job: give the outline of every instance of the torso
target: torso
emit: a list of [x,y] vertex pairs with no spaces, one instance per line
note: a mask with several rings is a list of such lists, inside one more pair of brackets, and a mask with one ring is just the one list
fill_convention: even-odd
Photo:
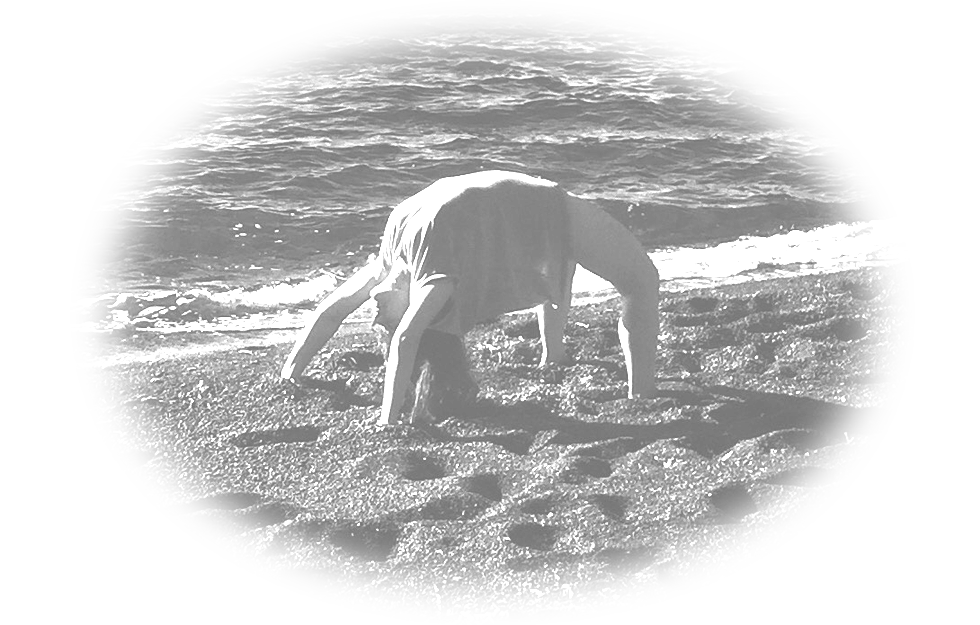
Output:
[[450,303],[432,325],[433,329],[462,334],[476,324],[504,313],[531,307],[546,301],[558,301],[569,258],[568,218],[565,209],[565,194],[556,183],[522,174],[497,171],[485,171],[439,180],[398,205],[389,217],[382,243],[382,262],[389,268],[395,258],[402,257],[411,268],[412,280],[419,284],[442,279],[454,280],[456,288]]

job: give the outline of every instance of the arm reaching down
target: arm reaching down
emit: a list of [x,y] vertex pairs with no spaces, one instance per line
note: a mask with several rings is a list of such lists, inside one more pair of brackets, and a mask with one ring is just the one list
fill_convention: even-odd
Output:
[[422,335],[451,297],[454,290],[454,283],[449,278],[442,278],[421,286],[412,285],[411,290],[409,307],[394,332],[392,337],[386,369],[382,407],[378,425],[383,426],[397,422],[408,389]]
[[337,288],[318,305],[312,320],[303,331],[283,366],[280,374],[282,378],[294,380],[300,376],[313,357],[336,332],[343,321],[369,298],[370,291],[385,278],[380,260],[372,259]]

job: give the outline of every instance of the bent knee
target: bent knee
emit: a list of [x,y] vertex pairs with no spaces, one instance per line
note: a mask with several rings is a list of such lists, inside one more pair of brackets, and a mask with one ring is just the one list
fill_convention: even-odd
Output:
[[641,288],[645,290],[653,290],[658,291],[660,284],[660,277],[658,269],[648,255],[644,252],[643,259],[638,261],[634,277],[634,281]]
[[588,270],[611,283],[622,294],[638,294],[659,290],[659,272],[638,240],[626,227],[600,208],[581,198],[569,195],[568,206],[572,238],[572,252],[576,261]]
[[637,258],[628,272],[620,276],[618,280],[609,280],[623,297],[647,300],[659,300],[660,281],[659,272],[649,257],[643,254],[643,259]]

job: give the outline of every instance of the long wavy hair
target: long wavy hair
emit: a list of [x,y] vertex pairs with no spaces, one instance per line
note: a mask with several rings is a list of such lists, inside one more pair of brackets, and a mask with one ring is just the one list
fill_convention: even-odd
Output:
[[[470,365],[465,345],[460,336],[427,328],[421,337],[411,378],[412,390],[401,411],[408,414],[410,423],[419,424],[439,422],[451,416],[458,416],[468,407],[475,403],[478,387],[470,371]],[[379,327],[379,333],[385,355],[390,347],[390,333]]]

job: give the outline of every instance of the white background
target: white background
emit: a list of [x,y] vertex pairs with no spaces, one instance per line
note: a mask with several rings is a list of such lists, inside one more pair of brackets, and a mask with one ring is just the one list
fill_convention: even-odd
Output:
[[[5,417],[3,515],[6,583],[4,623],[168,623],[169,580],[167,523],[137,522],[69,522],[67,431],[64,426],[68,410],[67,306],[69,253],[67,156],[69,127],[68,3],[36,2],[5,5],[3,114],[4,262],[3,304]],[[821,522],[819,529],[818,608],[821,625],[855,624],[950,623],[970,621],[972,592],[964,583],[976,575],[976,485],[967,459],[974,458],[976,343],[977,256],[977,182],[975,73],[976,4],[923,4],[917,14],[916,59],[917,219],[922,237],[917,242],[917,369],[916,522]]]

